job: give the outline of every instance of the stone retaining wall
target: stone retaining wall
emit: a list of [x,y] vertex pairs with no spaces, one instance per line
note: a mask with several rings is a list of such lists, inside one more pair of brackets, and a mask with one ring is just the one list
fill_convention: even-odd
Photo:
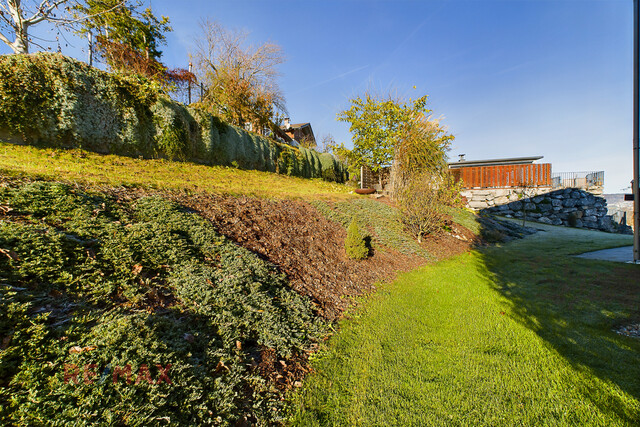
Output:
[[[487,204],[491,202],[492,206],[481,208],[482,212],[516,218],[522,218],[526,215],[527,220],[531,220],[547,224],[568,226],[629,234],[631,233],[631,228],[626,225],[614,222],[611,216],[607,214],[607,203],[605,199],[579,189],[563,189],[539,194],[532,197],[523,198],[516,193],[512,193],[504,196],[495,196],[493,200],[487,201]],[[507,203],[501,203],[506,197]],[[470,208],[473,200],[469,201]],[[518,200],[513,200],[514,196]]]
[[479,189],[468,189],[461,191],[461,194],[466,200],[467,207],[478,210],[505,204],[511,202],[520,200],[525,197],[530,197],[548,193],[552,191],[552,187],[537,187],[524,190],[516,188],[501,188]]

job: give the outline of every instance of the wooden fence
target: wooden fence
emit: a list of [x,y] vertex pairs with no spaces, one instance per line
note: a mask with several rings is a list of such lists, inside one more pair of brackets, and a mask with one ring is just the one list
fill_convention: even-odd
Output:
[[551,170],[551,163],[541,164],[508,165],[492,166],[466,167],[451,169],[457,180],[462,180],[464,188],[509,188],[525,186],[534,186],[536,187],[552,185]]
[[362,189],[369,188],[374,188],[374,186],[377,182],[374,180],[374,176],[372,171],[371,170],[371,169],[366,166],[361,166],[361,187]]

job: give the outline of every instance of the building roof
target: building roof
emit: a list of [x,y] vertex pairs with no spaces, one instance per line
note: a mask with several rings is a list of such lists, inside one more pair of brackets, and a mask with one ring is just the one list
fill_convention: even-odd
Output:
[[449,162],[449,167],[453,169],[458,168],[467,167],[490,166],[507,165],[511,165],[530,164],[537,160],[541,159],[545,156],[533,156],[531,157],[519,157],[496,159],[460,161],[454,162]]
[[290,123],[290,128],[301,128],[306,126],[310,126],[310,124],[308,121],[307,123],[291,124]]

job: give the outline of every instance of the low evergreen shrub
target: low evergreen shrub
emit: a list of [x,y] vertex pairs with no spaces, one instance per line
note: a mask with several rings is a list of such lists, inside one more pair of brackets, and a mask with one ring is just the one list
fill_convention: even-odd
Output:
[[347,236],[345,242],[345,247],[346,253],[349,258],[359,260],[367,258],[369,251],[364,238],[360,231],[357,221],[353,219],[347,230]]

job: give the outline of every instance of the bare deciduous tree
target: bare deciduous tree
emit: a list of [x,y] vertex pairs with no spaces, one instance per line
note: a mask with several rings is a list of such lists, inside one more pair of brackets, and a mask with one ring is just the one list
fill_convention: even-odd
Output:
[[[43,22],[47,22],[56,26],[65,26],[70,27],[91,17],[89,16],[78,16],[73,11],[81,3],[74,0],[44,0],[40,1],[0,0],[0,40],[6,44],[17,54],[29,54],[29,46],[33,41],[29,34],[30,28]],[[125,1],[117,4],[114,8],[120,7]]]
[[265,128],[278,112],[286,113],[285,101],[277,81],[280,74],[277,67],[285,61],[281,47],[270,42],[257,46],[248,44],[248,33],[225,28],[217,21],[205,20],[200,23],[200,37],[196,40],[194,57],[196,64],[196,74],[206,87],[203,103],[214,113],[222,116],[231,123],[242,126],[246,123],[253,123],[257,129]]
[[336,142],[333,136],[329,133],[322,136],[321,143],[320,147],[319,147],[322,153],[330,153],[336,145]]
[[402,220],[407,230],[421,242],[424,236],[441,231],[445,223],[447,215],[447,209],[452,203],[452,193],[449,188],[446,177],[432,171],[425,170],[414,174],[410,180],[404,182],[402,187],[398,189],[396,196],[401,214]]

